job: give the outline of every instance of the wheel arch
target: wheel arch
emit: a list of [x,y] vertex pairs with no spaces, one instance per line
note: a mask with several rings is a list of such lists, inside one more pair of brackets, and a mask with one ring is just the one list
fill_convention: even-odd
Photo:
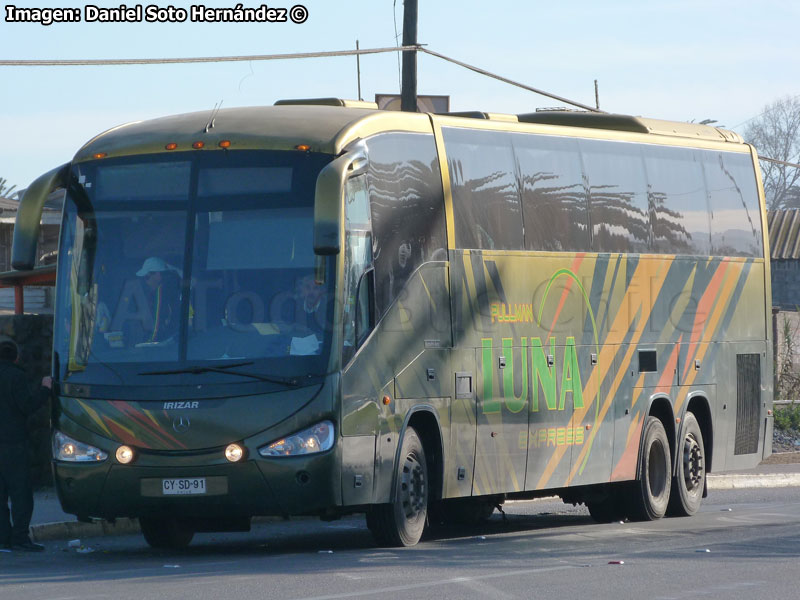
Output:
[[[674,457],[676,448],[676,425],[673,406],[668,396],[659,394],[651,397],[648,412],[648,416],[652,416],[660,420],[666,432],[669,443],[671,456]],[[640,449],[644,444],[640,443]]]
[[691,412],[695,417],[700,428],[703,439],[703,444],[705,455],[705,459],[707,472],[711,472],[713,455],[713,421],[710,408],[710,404],[705,394],[701,392],[697,392],[689,395],[684,413]]
[[395,455],[392,485],[391,490],[394,495],[398,481],[397,476],[397,466],[399,462],[405,435],[409,427],[413,427],[419,436],[425,452],[427,470],[430,481],[430,491],[429,500],[440,500],[442,497],[444,477],[444,452],[440,421],[435,409],[430,405],[419,405],[409,410],[405,418],[403,427],[399,438]]

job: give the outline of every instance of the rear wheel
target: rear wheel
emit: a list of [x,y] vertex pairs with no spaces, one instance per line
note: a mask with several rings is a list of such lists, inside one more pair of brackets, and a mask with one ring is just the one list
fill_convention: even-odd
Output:
[[392,503],[372,506],[367,514],[367,525],[379,545],[391,546],[411,546],[416,544],[421,537],[426,521],[429,492],[429,484],[425,454],[422,443],[416,431],[412,428],[408,428],[404,436],[398,462],[394,495]]
[[153,548],[179,549],[187,547],[190,543],[194,535],[194,530],[186,524],[174,519],[144,518],[139,519],[140,527],[146,542]]
[[672,481],[672,489],[667,513],[671,516],[690,516],[696,513],[701,505],[706,476],[704,446],[702,434],[698,423],[693,413],[689,412],[685,414],[681,437],[677,450],[679,454],[676,474]]
[[660,420],[652,416],[646,418],[643,436],[643,443],[637,479],[632,489],[629,519],[642,521],[659,519],[664,516],[669,502],[671,483],[671,463],[669,443],[664,427]]

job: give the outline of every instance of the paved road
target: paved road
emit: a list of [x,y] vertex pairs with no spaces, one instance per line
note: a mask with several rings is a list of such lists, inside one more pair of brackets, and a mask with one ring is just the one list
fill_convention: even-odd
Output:
[[701,513],[689,519],[666,519],[655,523],[593,524],[584,508],[543,501],[507,505],[508,521],[496,516],[482,529],[440,531],[412,549],[375,549],[361,519],[353,518],[327,524],[311,521],[260,525],[249,534],[202,534],[187,551],[176,553],[150,550],[138,535],[81,540],[94,551],[82,554],[62,541],[49,542],[43,555],[0,554],[0,596],[1,600],[94,598],[179,600],[289,598],[321,599],[346,598],[565,598],[619,599],[630,598],[706,598],[745,599],[798,597],[797,562],[800,551],[800,496],[797,488],[716,491],[704,504]]

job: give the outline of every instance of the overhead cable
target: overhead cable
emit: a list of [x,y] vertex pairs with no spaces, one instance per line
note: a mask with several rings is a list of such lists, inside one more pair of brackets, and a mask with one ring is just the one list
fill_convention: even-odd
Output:
[[420,47],[419,51],[455,64],[480,74],[529,91],[578,107],[591,112],[600,113],[605,113],[605,111],[556,95],[550,93],[512,80],[477,67],[435,52],[424,47]]
[[57,66],[109,66],[132,65],[177,64],[260,61],[294,59],[334,57],[385,53],[392,52],[420,50],[419,46],[406,46],[366,49],[283,54],[204,57],[165,58],[119,59],[97,59],[27,60],[0,60],[0,66],[22,66],[26,67]]
[[33,67],[150,65],[262,61],[313,58],[339,57],[409,51],[420,51],[483,75],[526,90],[588,111],[601,113],[605,112],[598,109],[521,83],[427,49],[421,45],[402,46],[351,50],[282,54],[203,57],[123,59],[84,59],[0,60],[0,66]]

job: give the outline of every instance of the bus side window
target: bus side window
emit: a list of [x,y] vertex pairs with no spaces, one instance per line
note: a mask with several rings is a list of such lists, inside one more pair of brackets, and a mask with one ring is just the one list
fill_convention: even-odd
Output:
[[374,311],[371,305],[374,301],[374,280],[372,266],[372,242],[370,216],[365,175],[359,175],[348,179],[345,188],[345,285],[343,316],[343,336],[342,365],[346,364],[369,333],[374,320]]

